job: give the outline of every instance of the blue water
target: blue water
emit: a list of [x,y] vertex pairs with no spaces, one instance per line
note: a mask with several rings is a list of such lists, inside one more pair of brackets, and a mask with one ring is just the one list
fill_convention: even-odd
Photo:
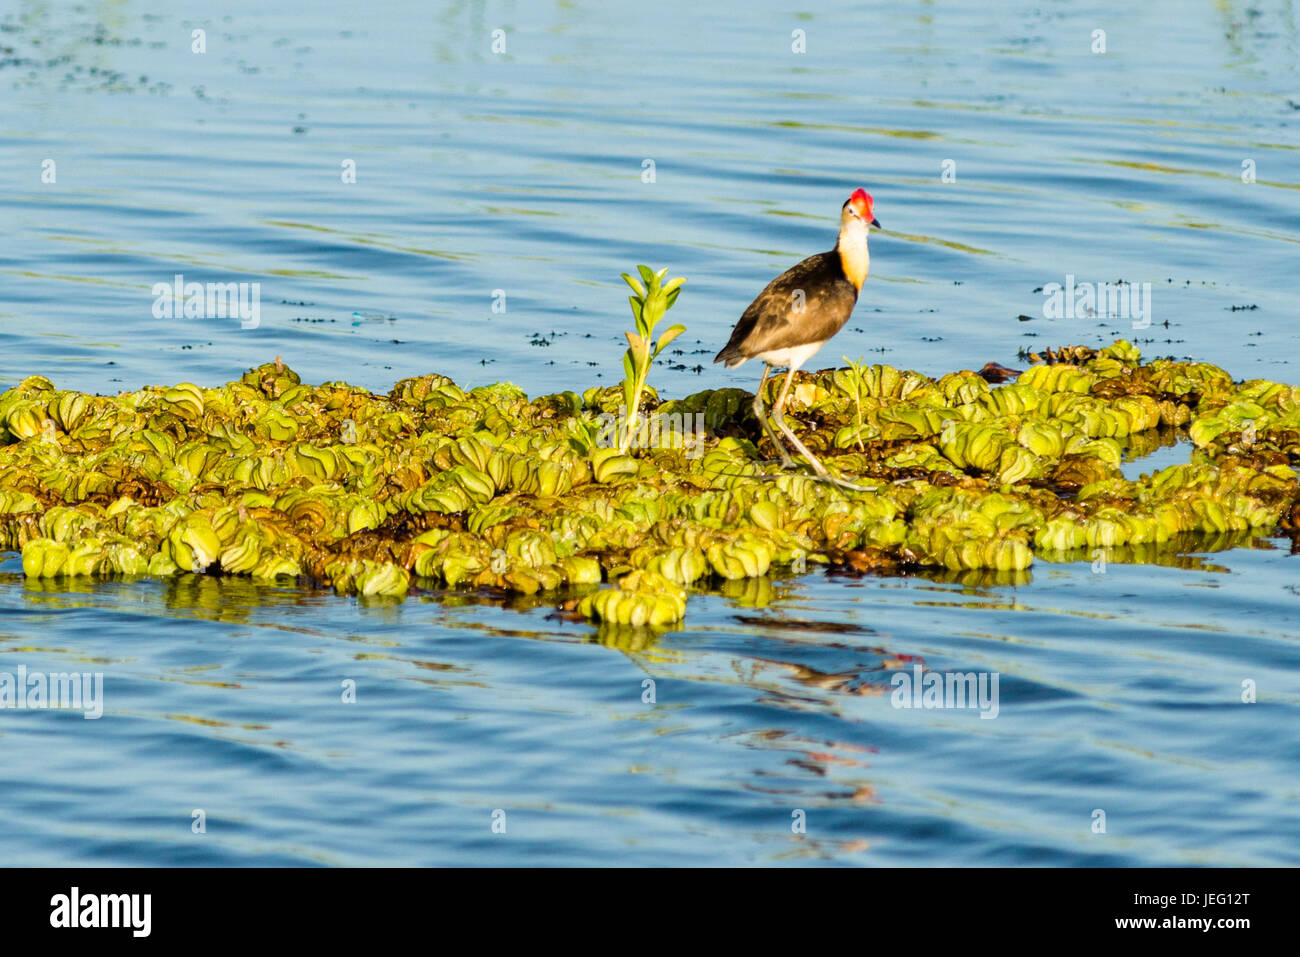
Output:
[[[652,380],[665,397],[728,384],[752,389],[755,371],[709,364],[742,308],[773,274],[832,243],[837,208],[855,185],[869,188],[886,231],[872,237],[872,271],[854,319],[820,358],[861,357],[935,374],[994,361],[1019,366],[1018,350],[1131,337],[1146,353],[1214,360],[1239,377],[1300,381],[1293,287],[1300,215],[1300,17],[1289,3],[827,4],[802,14],[765,0],[729,10],[694,4],[410,4],[208,4],[194,20],[158,3],[0,3],[0,388],[39,371],[63,387],[105,392],[182,379],[217,385],[278,354],[308,381],[343,379],[383,391],[403,376],[439,371],[471,386],[509,378],[533,394],[616,382],[628,314],[620,273],[641,261],[690,277],[674,315],[690,329]],[[28,585],[13,554],[0,561],[0,671],[103,671],[105,717],[0,710],[0,861],[11,864],[1297,864],[1300,712],[1300,590],[1286,539],[1161,566],[1038,563],[1018,583],[810,575],[691,595],[686,625],[641,648],[553,614],[552,602],[427,593],[380,604],[191,575],[172,582]],[[919,662],[930,670],[1000,674],[999,715],[893,708],[890,676]],[[152,285],[185,279],[261,283],[261,323],[154,318]],[[1041,286],[1066,279],[1152,283],[1152,320],[1043,318]],[[1187,458],[1182,443],[1125,466],[1131,475]],[[191,53],[191,30],[206,29],[207,53]],[[1094,29],[1106,30],[1106,53],[1090,53]]]

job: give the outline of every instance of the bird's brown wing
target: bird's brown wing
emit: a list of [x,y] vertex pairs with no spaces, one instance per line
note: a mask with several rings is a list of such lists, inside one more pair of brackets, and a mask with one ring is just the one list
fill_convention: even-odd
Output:
[[827,340],[840,330],[851,314],[857,299],[857,291],[844,275],[837,252],[831,250],[805,259],[769,283],[744,312],[735,327],[727,344],[714,359],[732,365],[767,351]]

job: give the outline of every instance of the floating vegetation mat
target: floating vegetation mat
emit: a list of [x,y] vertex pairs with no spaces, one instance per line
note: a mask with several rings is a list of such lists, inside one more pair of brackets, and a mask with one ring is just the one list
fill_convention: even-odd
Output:
[[[889,573],[911,569],[986,570],[1014,582],[1035,560],[1160,562],[1184,552],[1219,550],[1300,526],[1300,491],[1292,465],[1300,458],[1300,388],[1261,380],[1238,383],[1214,365],[1160,359],[1142,364],[1137,348],[1122,340],[1105,349],[1065,348],[1000,387],[967,370],[934,378],[877,364],[797,375],[786,414],[796,430],[829,467],[868,489],[849,491],[767,462],[774,455],[741,389],[712,390],[663,403],[647,390],[648,422],[621,452],[609,424],[624,398],[618,386],[530,399],[510,383],[465,390],[439,374],[401,380],[384,396],[338,382],[310,386],[277,360],[217,389],[184,383],[103,397],[62,390],[36,375],[0,395],[0,550],[19,550],[28,578],[205,574],[299,581],[345,594],[404,596],[412,587],[498,589],[528,595],[576,585],[562,596],[581,615],[619,625],[669,626],[684,617],[689,587],[711,580],[744,580],[818,563]],[[1127,481],[1119,463],[1183,438],[1194,445],[1190,461]]]

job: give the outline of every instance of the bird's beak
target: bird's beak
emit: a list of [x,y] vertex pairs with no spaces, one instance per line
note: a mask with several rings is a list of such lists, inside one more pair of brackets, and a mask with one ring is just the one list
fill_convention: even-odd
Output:
[[881,229],[883,228],[877,219],[873,218],[870,223],[871,226],[877,229]]

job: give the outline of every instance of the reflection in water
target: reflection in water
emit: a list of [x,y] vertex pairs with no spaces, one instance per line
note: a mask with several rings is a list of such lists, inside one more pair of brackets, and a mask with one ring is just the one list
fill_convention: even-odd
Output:
[[[1185,428],[1162,425],[1154,429],[1132,433],[1123,440],[1122,453],[1126,462],[1143,459],[1154,454],[1159,450],[1167,448],[1172,449],[1177,447],[1179,443],[1189,441]],[[1180,464],[1175,462],[1169,462],[1160,464],[1161,469],[1168,464]],[[1179,462],[1185,462],[1184,458]]]
[[[1088,563],[1058,565],[1052,588],[995,577],[817,575],[767,582],[763,601],[736,585],[699,590],[679,631],[591,628],[534,599],[506,607],[491,593],[425,594],[391,607],[207,576],[27,588],[12,573],[0,581],[0,611],[8,631],[35,636],[57,621],[57,641],[0,636],[0,670],[78,656],[103,663],[108,719],[133,775],[181,806],[197,804],[167,770],[180,754],[221,776],[204,789],[260,807],[248,822],[261,843],[211,842],[221,861],[243,861],[306,817],[312,838],[276,860],[413,861],[411,822],[443,853],[453,847],[462,801],[544,807],[563,794],[554,814],[584,802],[636,810],[665,801],[699,835],[734,814],[751,833],[744,845],[769,861],[941,861],[959,847],[1059,847],[1060,861],[1102,862],[1089,846],[1072,847],[1051,822],[1060,788],[1080,762],[1120,762],[1129,802],[1156,802],[1168,816],[1170,775],[1211,801],[1222,763],[1203,759],[1214,742],[1160,716],[1168,700],[1204,700],[1205,654],[1235,675],[1232,645],[1186,648],[1189,634],[1210,635],[1195,608],[1176,612],[1190,574],[1204,578],[1208,565],[1152,569],[1140,618],[1110,599],[1100,605]],[[1003,675],[1001,712],[986,728],[967,713],[895,710],[889,676],[916,663],[931,671],[997,671]],[[379,802],[397,826],[363,825],[375,840],[364,850],[332,840],[338,812],[305,796],[322,768],[345,767],[368,796],[345,801]],[[630,813],[601,821],[651,856],[689,854],[674,836],[653,837],[646,816]],[[246,791],[236,771],[251,764],[299,798],[284,810]],[[1184,860],[1163,831],[1119,850],[1122,860]],[[1256,644],[1286,635],[1293,608],[1255,607]],[[562,831],[583,861],[603,845],[584,812]],[[1284,561],[1284,549],[1226,551],[1221,577],[1240,577],[1240,561]],[[1181,818],[1197,855],[1214,845],[1212,817]],[[1236,707],[1218,714],[1236,740],[1264,712]],[[1010,760],[1037,768],[991,782],[986,765]],[[1136,719],[1144,725],[1144,744],[1117,757],[1111,741],[1123,742]],[[1236,846],[1224,860],[1277,860],[1272,850]],[[17,789],[18,820],[49,799]],[[706,840],[700,861],[731,859],[722,845]],[[1096,784],[1065,784],[1068,802],[1082,802]],[[0,714],[0,730],[11,748],[24,737]],[[1000,816],[1008,791],[1028,816]],[[355,681],[356,704],[339,702],[343,680]],[[1165,629],[1183,636],[1153,656]],[[790,831],[795,809],[807,815],[805,833]],[[1266,815],[1280,826],[1287,821],[1280,803]],[[0,841],[21,848],[13,833],[0,827]],[[1257,786],[1271,790],[1274,771],[1265,770]],[[1157,637],[1134,643],[1133,627]],[[92,742],[68,738],[73,753]],[[1274,665],[1275,682],[1294,672]],[[922,795],[941,795],[939,812]]]

